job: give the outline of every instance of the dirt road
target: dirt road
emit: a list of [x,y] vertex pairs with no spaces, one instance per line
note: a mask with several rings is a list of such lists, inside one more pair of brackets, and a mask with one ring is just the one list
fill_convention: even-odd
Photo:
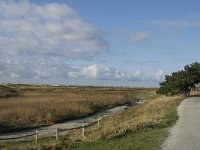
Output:
[[170,133],[169,137],[166,140],[162,146],[162,149],[165,150],[199,150],[200,148],[200,97],[195,97],[184,100],[178,107],[178,112],[179,118],[177,122],[171,130]]

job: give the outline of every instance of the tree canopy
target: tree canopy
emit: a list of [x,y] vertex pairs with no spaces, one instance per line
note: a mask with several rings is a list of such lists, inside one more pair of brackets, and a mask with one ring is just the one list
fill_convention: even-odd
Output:
[[189,65],[186,65],[183,70],[175,72],[174,72],[170,75],[166,75],[165,77],[165,81],[164,81],[160,83],[160,87],[157,93],[162,94],[170,95],[181,94],[189,95],[192,89],[193,88],[198,84],[200,83],[200,63],[196,62]]

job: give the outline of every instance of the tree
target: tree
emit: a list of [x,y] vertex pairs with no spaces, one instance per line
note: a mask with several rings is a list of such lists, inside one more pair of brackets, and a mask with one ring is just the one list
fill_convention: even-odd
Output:
[[162,94],[170,95],[181,94],[189,95],[193,87],[194,88],[199,82],[200,84],[200,63],[196,62],[189,65],[186,65],[183,70],[176,72],[174,72],[170,75],[166,75],[165,77],[165,81],[164,81],[160,83],[160,87],[157,93]]

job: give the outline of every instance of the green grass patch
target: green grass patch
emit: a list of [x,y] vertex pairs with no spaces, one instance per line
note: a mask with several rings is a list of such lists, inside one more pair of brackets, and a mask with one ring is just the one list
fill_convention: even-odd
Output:
[[142,150],[140,149],[147,150],[152,150],[159,149],[163,139],[159,137],[163,137],[166,136],[167,132],[167,130],[163,129],[154,130],[156,129],[152,130],[150,130],[146,132],[142,132],[133,134],[128,134],[122,137],[116,139],[110,140],[99,140],[91,142],[73,143],[74,144],[63,142],[62,142],[51,148],[65,148],[77,150],[121,150]]
[[102,139],[90,142],[78,142],[74,143],[66,139],[67,138],[63,138],[57,142],[56,143],[55,139],[49,138],[40,139],[39,143],[36,143],[32,141],[25,141],[7,142],[3,143],[5,144],[0,143],[0,149],[5,150],[57,150],[87,150],[134,150],[153,150],[160,149],[160,145],[163,141],[163,136],[164,138],[167,134],[167,130],[165,129],[153,129],[145,132],[141,132],[133,134],[128,134],[122,137],[110,140],[106,139]]

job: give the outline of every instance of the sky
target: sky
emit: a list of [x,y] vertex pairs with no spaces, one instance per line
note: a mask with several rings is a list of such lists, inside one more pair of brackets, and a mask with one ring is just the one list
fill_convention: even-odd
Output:
[[83,85],[125,86],[156,87],[163,81],[165,76],[175,71],[180,70],[187,64],[199,61],[200,33],[200,1],[196,0],[169,0],[165,1],[155,0],[83,0],[0,0],[0,83],[7,83],[46,84]]

